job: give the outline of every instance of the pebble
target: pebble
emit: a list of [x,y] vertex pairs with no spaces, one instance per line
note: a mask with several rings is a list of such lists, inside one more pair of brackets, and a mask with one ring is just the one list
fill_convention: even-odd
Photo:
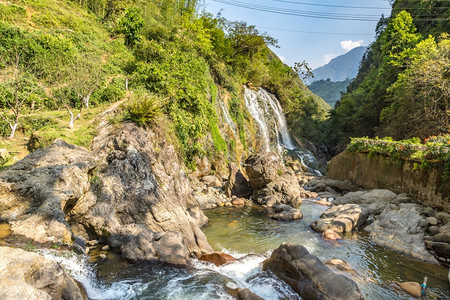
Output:
[[104,251],[109,251],[111,249],[109,245],[105,245],[104,248],[103,246],[101,250]]
[[429,234],[431,235],[435,235],[439,233],[439,231],[440,231],[438,226],[430,226],[428,229]]
[[436,226],[438,223],[438,219],[434,217],[429,217],[428,220],[429,225],[432,226]]
[[99,257],[104,260],[105,259],[108,257],[104,254],[100,254]]
[[94,246],[98,245],[99,241],[97,240],[89,240],[91,241],[87,241],[87,244],[90,246]]

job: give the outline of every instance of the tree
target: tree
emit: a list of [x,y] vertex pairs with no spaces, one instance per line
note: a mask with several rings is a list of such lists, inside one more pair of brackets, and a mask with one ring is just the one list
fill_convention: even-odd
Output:
[[144,21],[140,14],[139,8],[132,7],[125,10],[123,17],[120,18],[118,22],[118,26],[120,30],[125,36],[125,44],[131,47],[135,45],[140,39],[140,34],[144,26]]
[[310,68],[305,60],[304,59],[302,63],[298,62],[295,62],[294,65],[293,70],[303,78],[304,80],[310,77],[313,78],[314,78],[314,74],[312,73],[312,69]]
[[41,87],[34,79],[31,73],[29,73],[21,62],[21,54],[19,50],[15,50],[15,60],[13,66],[11,66],[12,70],[12,77],[4,82],[1,87],[2,89],[1,94],[4,108],[10,109],[13,113],[12,119],[8,114],[1,113],[0,116],[9,126],[11,131],[9,139],[13,139],[19,123],[19,118],[21,115],[23,107],[29,97]]

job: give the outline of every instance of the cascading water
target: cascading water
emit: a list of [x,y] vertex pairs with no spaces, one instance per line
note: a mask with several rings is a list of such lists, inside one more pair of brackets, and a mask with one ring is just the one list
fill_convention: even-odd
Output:
[[219,99],[216,100],[219,105],[222,112],[222,118],[225,122],[228,127],[231,128],[235,135],[237,134],[237,129],[236,125],[232,119],[226,106],[226,103]]
[[[286,120],[280,103],[274,95],[261,88],[257,92],[245,87],[244,97],[247,109],[257,124],[262,139],[263,149],[264,152],[274,150],[280,153],[285,149],[292,151],[298,156],[303,165],[307,166],[308,170],[318,175],[322,175],[317,169],[319,164],[314,156],[310,151],[296,147],[292,141],[288,129]],[[273,128],[275,130],[269,130]]]

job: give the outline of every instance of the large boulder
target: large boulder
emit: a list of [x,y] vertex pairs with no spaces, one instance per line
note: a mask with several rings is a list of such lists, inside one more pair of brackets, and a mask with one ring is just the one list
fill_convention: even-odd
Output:
[[272,152],[266,152],[266,153],[250,156],[245,162],[246,168],[246,172],[248,176],[250,186],[255,190],[262,189],[286,171],[282,158],[276,153]]
[[303,215],[299,209],[296,209],[288,205],[279,203],[274,206],[270,208],[266,209],[268,210],[268,216],[273,219],[281,221],[285,221],[292,220],[300,219],[304,216]]
[[75,299],[80,300],[87,299],[85,292],[76,281],[71,278],[57,262],[45,258],[39,254],[18,249],[6,247],[0,247],[0,299],[68,299],[66,300]]
[[70,223],[81,224],[84,229],[76,233],[80,235],[94,235],[105,239],[111,235],[121,231],[120,227],[139,223],[154,232],[176,232],[181,234],[182,240],[189,254],[199,256],[204,253],[209,253],[213,251],[199,227],[207,222],[207,218],[198,208],[198,202],[192,197],[190,182],[183,170],[183,166],[175,148],[170,142],[170,138],[161,126],[155,125],[147,130],[139,127],[132,123],[125,123],[113,133],[110,128],[101,128],[92,145],[92,151],[97,154],[100,166],[95,173],[96,183],[76,204],[69,213]]
[[[196,256],[213,251],[200,227],[208,221],[200,209],[198,201],[192,196],[190,182],[183,170],[183,166],[175,148],[161,125],[155,125],[151,128],[141,128],[132,123],[124,123],[118,128],[103,121],[98,129],[99,135],[94,139],[91,151],[68,144],[60,140],[43,149],[39,149],[11,167],[0,173],[0,221],[7,221],[12,224],[11,231],[39,242],[60,242],[71,243],[78,235],[86,240],[99,239],[122,251],[127,259],[139,261],[145,258],[163,260],[179,263],[178,256],[186,260],[188,255]],[[149,255],[149,249],[159,249],[159,239],[176,246]],[[128,231],[135,224],[146,227],[143,231],[129,233]],[[146,245],[146,250],[139,254],[142,243]],[[167,232],[170,242],[162,238]],[[180,251],[180,243],[184,250]]]
[[252,156],[246,160],[246,170],[249,178],[249,182],[253,190],[253,198],[260,204],[266,207],[272,207],[279,203],[286,204],[295,207],[301,204],[301,188],[295,175],[291,169],[287,169],[283,164],[282,158],[276,153],[270,152]]
[[359,205],[353,204],[346,204],[344,205],[340,205],[334,206],[329,209],[322,214],[320,219],[315,221],[311,224],[311,228],[316,231],[323,232],[327,230],[332,230],[339,233],[351,232],[353,230],[363,225],[365,222],[368,216],[364,209],[362,209]]
[[0,173],[0,221],[7,221],[12,224],[11,229],[14,233],[22,235],[41,243],[48,242],[71,242],[72,236],[70,227],[66,220],[66,215],[83,195],[90,189],[89,174],[96,166],[96,160],[94,155],[81,147],[70,145],[61,140],[57,140],[46,148],[37,150],[12,166]]
[[375,189],[373,190],[352,192],[348,193],[343,196],[336,199],[333,203],[337,205],[342,204],[357,204],[364,208],[367,212],[374,215],[378,215],[383,211],[387,204],[393,203],[396,204],[408,202],[413,200],[404,194],[400,194],[398,195],[389,190],[383,189]]
[[226,196],[231,198],[233,196],[240,197],[238,198],[245,197],[249,197],[251,194],[251,189],[248,181],[241,171],[235,163],[229,163],[229,176],[225,186],[225,192]]
[[303,299],[329,299],[337,300],[364,299],[364,298],[356,283],[345,276],[336,274],[325,265],[315,256],[309,253],[307,249],[300,245],[287,244],[283,243],[280,247],[275,250],[270,258],[263,263],[263,270],[269,270],[276,274],[281,279],[291,286]]
[[370,233],[370,236],[375,242],[389,247],[422,260],[433,262],[437,262],[435,258],[426,250],[424,242],[424,230],[419,224],[423,218],[421,214],[422,208],[416,204],[410,203],[402,203],[398,205],[392,204],[388,204],[383,211],[374,222],[364,229]]

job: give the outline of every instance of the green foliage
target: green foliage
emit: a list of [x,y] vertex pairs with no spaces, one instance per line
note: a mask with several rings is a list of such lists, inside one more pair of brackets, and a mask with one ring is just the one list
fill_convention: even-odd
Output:
[[136,7],[126,8],[123,17],[118,20],[118,26],[120,31],[124,34],[125,38],[125,44],[128,46],[134,46],[140,39],[140,35],[144,26],[144,21],[140,15],[140,11]]
[[129,104],[124,107],[124,119],[133,121],[140,126],[147,126],[153,123],[157,117],[161,114],[162,108],[161,102],[156,96],[147,94],[141,95],[135,95]]

